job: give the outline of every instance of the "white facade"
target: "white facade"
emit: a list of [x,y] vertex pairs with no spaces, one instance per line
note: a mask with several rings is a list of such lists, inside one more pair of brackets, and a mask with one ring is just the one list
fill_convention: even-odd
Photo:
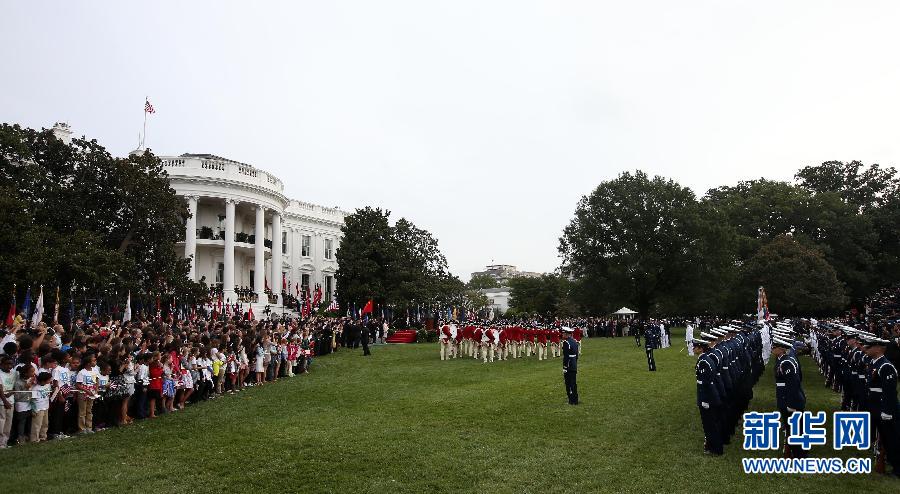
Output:
[[499,311],[501,314],[505,314],[508,309],[511,296],[511,290],[507,287],[500,287],[498,288],[481,289],[480,292],[488,298],[488,302],[491,309]]
[[[295,294],[295,284],[310,286],[311,292],[315,284],[322,284],[323,300],[330,300],[336,288],[334,277],[337,267],[335,253],[339,246],[345,212],[337,208],[329,208],[287,198],[283,194],[283,183],[277,177],[249,165],[212,155],[200,154],[186,154],[176,157],[162,157],[171,185],[178,195],[184,198],[192,215],[185,225],[184,257],[193,259],[189,276],[196,281],[204,279],[208,285],[222,287],[225,299],[236,301],[235,287],[253,288],[261,303],[267,301],[263,291],[266,284],[276,293],[281,293],[283,279],[290,283],[290,293]],[[256,240],[261,236],[273,242],[270,247]]]

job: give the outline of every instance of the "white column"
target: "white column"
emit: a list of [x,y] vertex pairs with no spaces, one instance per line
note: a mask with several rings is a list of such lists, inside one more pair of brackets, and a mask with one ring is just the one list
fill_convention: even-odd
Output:
[[185,258],[189,259],[190,265],[188,276],[189,280],[196,281],[196,239],[198,199],[196,196],[188,196],[188,207],[190,215],[186,222],[185,239]]
[[235,284],[234,282],[235,260],[234,252],[235,234],[235,206],[236,204],[234,199],[226,199],[225,204],[226,215],[225,224],[224,258],[223,281],[223,288],[224,298],[232,303],[236,300],[234,289]]
[[281,305],[282,275],[282,244],[281,215],[276,210],[273,214],[272,223],[272,288],[278,299],[277,304]]
[[257,206],[255,222],[254,269],[254,283],[255,291],[258,296],[258,300],[262,303],[266,302],[265,287],[265,277],[264,248],[265,226],[264,222],[265,214],[265,210],[263,206]]

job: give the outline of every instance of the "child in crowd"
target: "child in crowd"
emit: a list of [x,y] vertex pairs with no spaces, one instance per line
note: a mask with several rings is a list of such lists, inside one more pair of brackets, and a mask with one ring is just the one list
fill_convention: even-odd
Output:
[[135,388],[135,400],[136,405],[134,416],[140,419],[147,419],[148,401],[149,391],[148,387],[149,383],[149,364],[148,366],[149,355],[145,353],[139,356],[137,362],[137,368]]
[[109,420],[110,410],[110,399],[109,394],[110,374],[111,366],[107,361],[103,361],[96,366],[97,386],[97,398],[93,406],[93,416],[97,418],[94,425],[94,431],[100,431],[104,430],[113,423]]
[[190,347],[183,347],[180,353],[181,383],[182,391],[177,404],[178,409],[184,409],[186,403],[190,398],[194,391],[194,383],[192,367],[189,362]]
[[49,423],[50,396],[52,392],[52,374],[48,372],[41,372],[37,377],[37,383],[31,387],[31,397],[32,419],[30,437],[30,443],[46,441]]
[[156,418],[156,411],[158,404],[162,410],[163,375],[164,371],[161,360],[161,356],[159,352],[154,352],[151,356],[148,368],[148,377],[149,381],[148,388],[149,418]]
[[297,364],[297,357],[299,349],[297,342],[299,338],[296,334],[293,334],[289,342],[286,347],[287,353],[287,373],[288,377],[294,377],[294,368]]
[[163,368],[162,393],[162,408],[166,413],[174,411],[174,400],[176,392],[173,370],[173,366],[171,362],[171,353],[167,353],[161,356],[161,361]]
[[58,362],[52,373],[52,384],[54,391],[50,401],[49,420],[49,434],[55,439],[66,439],[64,421],[67,408],[66,401],[70,399],[71,391],[71,376],[73,375],[70,367],[71,357],[68,353],[60,351],[57,358]]
[[35,382],[34,369],[33,365],[20,365],[17,371],[18,375],[13,388],[15,401],[14,414],[14,420],[16,424],[16,434],[15,439],[18,445],[26,442],[28,438],[26,431],[30,431],[31,411],[31,389]]
[[76,384],[78,408],[78,429],[80,433],[85,434],[93,433],[93,405],[94,401],[97,397],[97,376],[94,370],[97,362],[96,356],[89,354],[81,362],[81,367],[76,377]]
[[13,368],[13,360],[9,355],[3,354],[0,358],[0,406],[0,438],[0,449],[6,448],[8,444],[14,419],[14,394],[13,390],[17,379],[17,373]]

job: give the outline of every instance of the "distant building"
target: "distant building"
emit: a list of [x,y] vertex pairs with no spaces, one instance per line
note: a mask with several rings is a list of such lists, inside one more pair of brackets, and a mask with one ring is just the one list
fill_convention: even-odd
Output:
[[503,314],[509,309],[509,304],[511,293],[510,287],[501,287],[499,288],[493,288],[478,290],[487,297],[491,309],[496,310]]
[[480,272],[474,272],[470,275],[473,277],[478,276],[488,276],[493,278],[502,286],[507,285],[510,279],[518,277],[526,277],[533,278],[540,277],[542,273],[523,271],[519,271],[515,265],[509,265],[497,264],[486,266],[485,270]]

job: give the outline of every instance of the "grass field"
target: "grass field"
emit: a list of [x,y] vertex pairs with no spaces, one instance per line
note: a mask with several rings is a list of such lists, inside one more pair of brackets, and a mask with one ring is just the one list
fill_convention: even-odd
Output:
[[[647,372],[643,349],[636,348],[632,338],[586,340],[578,370],[582,406],[567,406],[559,359],[539,363],[533,358],[484,365],[470,359],[439,362],[437,344],[374,347],[371,358],[346,350],[314,361],[314,373],[197,405],[166,417],[88,436],[0,451],[3,492],[111,492],[506,492],[819,492],[899,492],[900,482],[879,476],[792,476],[750,477],[741,472],[741,440],[735,440],[718,459],[701,454],[703,437],[695,404],[694,360],[675,347],[657,352],[658,373]],[[825,388],[810,359],[802,358],[809,410],[834,410],[839,404],[838,396]],[[756,388],[752,409],[761,411],[774,409],[774,385],[770,367]],[[812,456],[835,456],[830,446],[813,451]]]

